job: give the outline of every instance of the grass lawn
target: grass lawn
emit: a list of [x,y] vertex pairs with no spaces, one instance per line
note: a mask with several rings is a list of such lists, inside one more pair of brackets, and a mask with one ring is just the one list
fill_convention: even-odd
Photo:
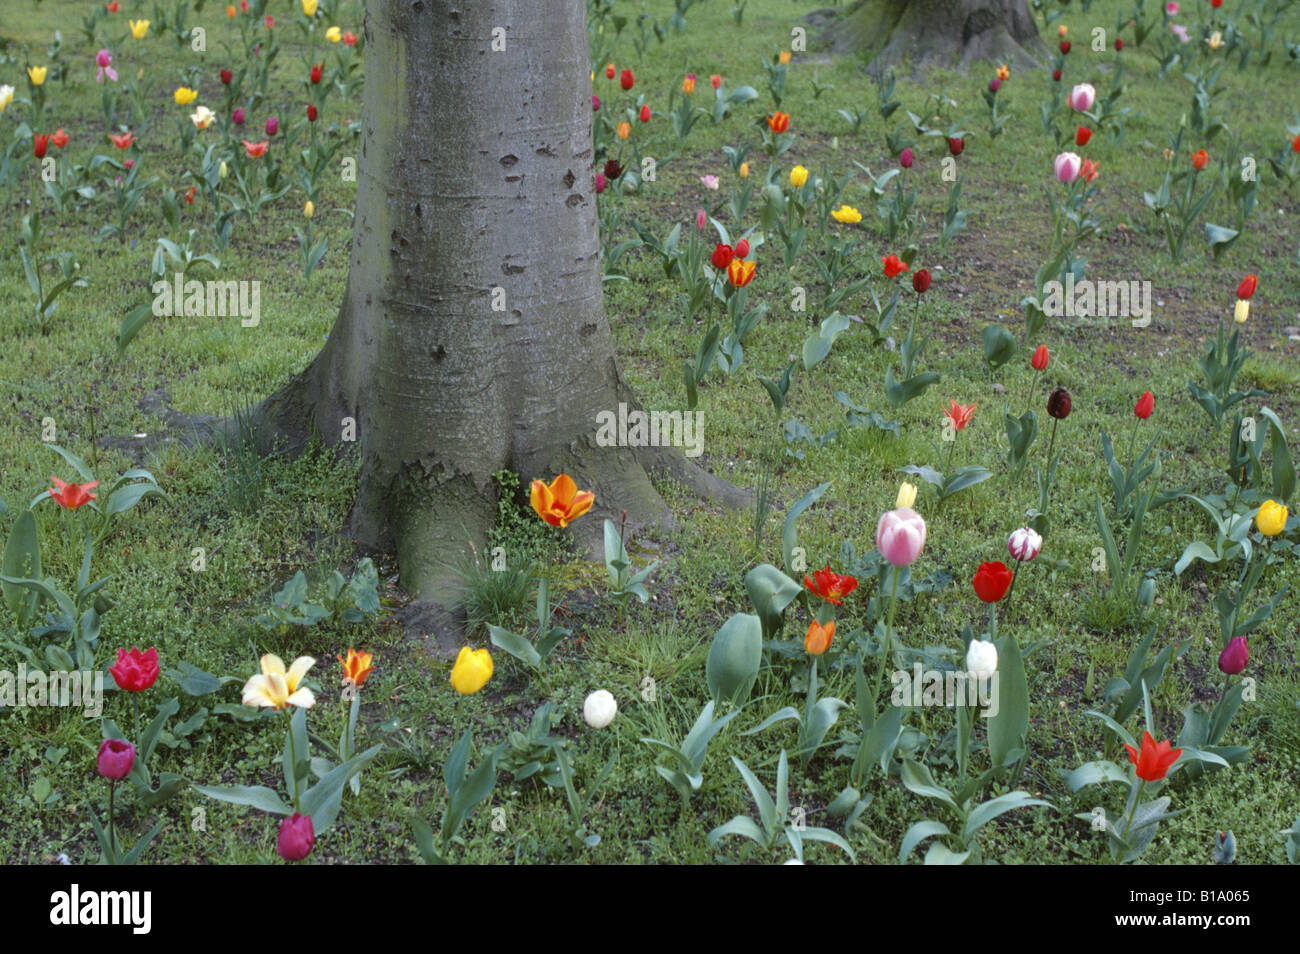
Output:
[[[1283,3],[1266,67],[1207,49],[1198,25],[1212,17],[1258,40],[1247,0],[1182,5],[1192,40],[1184,49],[1148,1],[1151,35],[1116,54],[1110,43],[1132,0],[1045,5],[1053,60],[1060,24],[1074,44],[1055,85],[1050,66],[1013,63],[996,99],[1008,121],[993,138],[984,94],[995,68],[898,76],[889,119],[861,60],[819,52],[819,32],[801,19],[818,4],[749,0],[737,24],[729,0],[696,2],[677,31],[667,0],[620,0],[593,39],[598,158],[655,159],[655,178],[628,192],[615,180],[600,198],[606,253],[640,236],[692,235],[697,208],[755,244],[748,305],[767,305],[730,376],[715,366],[699,384],[704,466],[747,489],[769,482],[764,522],[661,483],[677,526],[634,535],[628,547],[637,568],[657,559],[646,602],[615,603],[602,568],[575,555],[566,532],[544,528],[519,494],[504,503],[491,546],[544,564],[569,637],[537,672],[494,647],[494,677],[474,696],[451,691],[449,656],[397,584],[392,556],[358,552],[345,533],[358,478],[357,456],[316,447],[295,459],[185,440],[187,415],[237,415],[307,365],[330,331],[345,286],[355,186],[337,171],[359,148],[361,48],[322,39],[329,22],[361,34],[362,4],[347,0],[307,38],[297,0],[270,0],[278,46],[266,99],[227,101],[219,70],[245,63],[240,33],[219,3],[150,4],[7,0],[0,14],[0,81],[29,96],[25,67],[47,63],[45,127],[71,136],[57,156],[62,208],[31,153],[32,104],[15,100],[0,116],[0,150],[22,137],[0,173],[0,389],[0,537],[7,538],[51,474],[78,479],[48,443],[84,458],[105,490],[131,466],[146,467],[163,491],[122,514],[95,550],[93,578],[112,576],[94,665],[110,666],[119,647],[157,647],[164,674],[142,698],[142,722],[173,696],[179,704],[148,765],[188,781],[156,805],[119,789],[117,826],[127,846],[162,822],[147,862],[274,862],[278,818],[203,796],[190,785],[265,785],[283,793],[281,717],[242,709],[239,690],[264,653],[314,657],[313,756],[330,757],[348,716],[334,657],[355,646],[375,653],[375,668],[360,691],[357,748],[385,743],[310,856],[318,862],[418,862],[413,817],[438,827],[449,804],[441,767],[463,732],[473,730],[472,767],[503,742],[495,790],[466,820],[448,854],[466,863],[784,862],[792,848],[708,834],[736,816],[760,818],[734,756],[771,792],[785,751],[792,816],[842,835],[858,862],[893,864],[914,821],[955,817],[904,784],[904,755],[949,789],[959,784],[952,708],[910,708],[895,757],[868,769],[853,824],[831,807],[851,783],[860,736],[855,674],[875,678],[889,597],[874,573],[875,526],[908,479],[929,533],[892,623],[899,663],[965,670],[962,628],[984,633],[990,614],[970,584],[982,561],[1007,561],[1007,535],[1034,518],[1049,439],[1048,393],[1068,388],[1073,412],[1059,423],[1045,546],[998,609],[998,632],[1023,652],[1028,698],[1027,753],[1019,769],[987,780],[975,802],[1020,790],[1045,803],[1002,814],[980,830],[971,859],[1018,863],[1108,863],[1107,837],[1083,817],[1100,807],[1123,822],[1126,783],[1070,788],[1064,774],[1096,759],[1131,765],[1090,710],[1113,711],[1108,689],[1153,627],[1151,656],[1179,647],[1148,701],[1154,739],[1178,739],[1186,710],[1250,679],[1249,692],[1217,745],[1247,748],[1233,765],[1176,773],[1161,792],[1181,814],[1160,823],[1141,863],[1209,864],[1218,832],[1234,832],[1239,863],[1283,863],[1300,803],[1299,609],[1289,592],[1251,635],[1244,674],[1220,673],[1221,627],[1215,601],[1244,570],[1240,553],[1174,570],[1192,540],[1216,544],[1207,504],[1250,516],[1274,491],[1274,447],[1266,439],[1259,478],[1238,493],[1226,473],[1237,412],[1268,434],[1270,407],[1294,449],[1300,378],[1300,198],[1267,157],[1295,170],[1300,9]],[[644,737],[680,743],[710,698],[704,667],[716,632],[735,613],[753,613],[745,575],[765,563],[803,580],[782,554],[785,515],[809,490],[831,485],[794,523],[806,568],[854,572],[861,585],[840,605],[832,651],[818,660],[817,694],[847,702],[816,752],[803,759],[793,718],[754,731],[786,706],[803,713],[811,666],[801,639],[820,600],[791,602],[746,706],[710,742],[688,805],[655,768],[669,763]],[[102,725],[75,708],[18,707],[0,713],[0,855],[7,863],[95,862],[100,850],[89,816],[105,817],[107,787],[94,773]],[[606,303],[624,375],[647,409],[684,409],[683,368],[719,315],[715,304],[686,317],[680,280],[649,247],[629,247],[608,269]],[[183,155],[180,130],[197,104],[246,110],[246,137],[259,141],[270,116],[304,148],[310,135],[339,148],[313,182],[314,216],[305,220],[303,175],[284,159],[284,194],[249,217],[234,215],[223,245],[213,228],[221,211],[203,187],[187,201],[216,128]],[[1127,316],[1052,316],[1029,342],[1022,306],[1053,239],[1054,157],[1067,149],[1100,163],[1087,208],[1098,226],[1073,252],[1086,279],[1151,282],[1151,322],[1136,328]],[[183,244],[193,229],[191,250],[220,260],[193,277],[260,281],[260,319],[171,317],[149,320],[119,356],[122,317],[148,302],[157,239]],[[378,568],[382,614],[274,629],[255,622],[300,569],[317,601],[335,569],[348,578],[368,555]],[[1172,493],[1147,513],[1126,580],[1101,567],[1097,501],[1123,550],[1131,519],[1118,511],[1102,450],[1104,429],[1123,467],[1153,439],[1162,467],[1142,487]],[[859,224],[822,223],[810,202],[804,244],[790,262],[775,224],[759,225],[769,167],[786,203],[792,167],[848,180],[839,201],[861,211]],[[1145,197],[1203,147],[1210,158],[1195,187],[1218,189],[1191,226],[1178,264]],[[1249,350],[1234,389],[1256,390],[1216,425],[1188,391],[1223,320]],[[73,591],[92,513],[36,504],[44,576]],[[913,140],[917,227],[910,239],[889,239],[868,176],[899,168],[887,136]],[[1039,109],[1084,82],[1105,99],[1122,64],[1124,114],[1075,147],[1076,113],[1060,104],[1063,146],[1044,128]],[[488,646],[488,623],[523,633],[534,617],[531,587],[505,592],[478,554],[471,645]],[[1252,568],[1269,561],[1241,619],[1298,583],[1294,522],[1268,543],[1251,527]],[[679,142],[671,118],[687,73],[697,74],[693,105],[711,105],[710,74],[757,92],[718,123],[703,115]],[[819,363],[804,369],[805,342],[831,312],[821,271],[839,248],[847,262],[836,287],[872,277],[837,307],[852,320]],[[809,43],[790,58],[779,109],[790,114],[790,148],[771,160],[760,143],[774,105],[765,66],[803,24]],[[892,407],[884,386],[920,297],[915,372],[941,375],[920,397]],[[21,628],[9,606],[0,611],[0,670],[48,660],[46,644],[73,642]],[[1205,223],[1238,229],[1238,204],[1226,193],[1245,156],[1258,167],[1257,203],[1227,251],[1213,257]],[[46,289],[59,281],[52,257],[70,252],[86,285],[65,290],[43,323],[19,253],[22,239]],[[907,113],[932,132],[967,131],[956,168],[966,226],[944,242],[946,135],[917,132]],[[1039,436],[1020,475],[1009,468],[1002,415],[1036,409]],[[935,487],[900,468],[986,466],[991,477],[941,501]],[[118,236],[113,176],[129,154],[151,183]],[[617,698],[619,715],[600,731],[583,722],[583,699],[600,688]],[[119,152],[105,136],[104,89],[119,92],[116,122],[135,131],[137,147]],[[985,360],[985,328],[1003,323],[1019,350],[996,370]],[[309,64],[324,60],[329,74],[319,119],[305,125]],[[884,299],[904,288],[892,326],[873,342],[871,287]],[[184,663],[223,679],[219,690],[193,696],[172,676]],[[136,716],[127,692],[108,692],[103,713],[130,735]],[[642,95],[654,113],[622,142],[612,126]],[[759,376],[775,378],[796,362],[785,408],[777,413]],[[978,407],[952,443],[941,439],[950,402]],[[178,10],[207,31],[207,53],[175,37]],[[1248,322],[1232,322],[1238,282],[1259,275]],[[556,717],[545,746],[522,735],[548,701]],[[309,278],[295,227],[328,244]],[[880,258],[911,245],[911,272],[886,280]],[[578,818],[553,767],[558,750],[571,757]],[[1219,69],[1206,120],[1194,110],[1194,83]],[[970,775],[990,768],[983,721],[976,718]],[[805,841],[811,862],[849,861],[834,845]],[[119,83],[96,83],[98,49],[110,49]],[[636,72],[630,92],[604,77],[605,61]],[[747,148],[748,179],[741,179],[723,147]],[[1141,703],[1123,724],[1139,738],[1148,718]],[[934,279],[917,297],[908,276],[924,266]],[[130,36],[127,18],[154,20],[143,40]],[[40,214],[36,245],[21,235],[27,214]],[[1140,421],[1132,409],[1149,389],[1155,413]],[[751,194],[741,223],[729,206],[743,187]],[[1051,349],[1045,372],[1029,366],[1035,345]],[[1153,580],[1149,607],[1134,605],[1141,579]],[[193,106],[172,101],[182,84],[200,91]],[[139,77],[141,113],[133,116],[127,85]],[[1162,72],[1159,46],[1185,57]],[[1091,50],[1093,28],[1106,29],[1106,51]]]

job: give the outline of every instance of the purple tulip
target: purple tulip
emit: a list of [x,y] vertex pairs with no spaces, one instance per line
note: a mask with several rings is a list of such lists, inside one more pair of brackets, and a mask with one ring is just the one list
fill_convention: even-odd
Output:
[[135,758],[135,747],[129,742],[113,739],[109,739],[102,742],[98,752],[97,767],[99,774],[105,778],[116,781],[125,778],[131,771]]
[[910,565],[919,557],[925,542],[927,530],[925,522],[921,516],[910,508],[900,508],[884,513],[879,522],[876,535],[876,545],[883,557],[891,564],[897,567]]
[[914,160],[914,154],[912,149],[909,147],[903,150],[900,156],[900,165],[904,168],[911,168]]
[[1249,655],[1246,636],[1239,636],[1232,639],[1219,656],[1218,663],[1220,670],[1228,675],[1236,675],[1242,673],[1249,661]]
[[1001,80],[996,77],[990,81],[989,86],[989,90],[994,93],[996,93],[1000,90]]
[[277,841],[277,853],[287,861],[301,861],[309,855],[314,844],[315,837],[311,816],[295,813],[282,821]]
[[274,136],[278,131],[278,120],[276,117],[272,117],[267,120],[265,127],[266,136],[270,137]]

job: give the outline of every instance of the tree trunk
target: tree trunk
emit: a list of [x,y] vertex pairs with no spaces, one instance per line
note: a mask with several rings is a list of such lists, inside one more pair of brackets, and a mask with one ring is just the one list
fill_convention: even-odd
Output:
[[1024,0],[862,0],[834,24],[829,38],[834,52],[865,52],[870,58],[868,70],[874,74],[907,63],[914,68],[935,65],[965,70],[975,59],[1036,65],[1045,52],[1035,21]]
[[646,476],[646,467],[665,467],[697,490],[736,504],[743,496],[669,451],[597,446],[596,414],[633,400],[619,377],[603,302],[593,162],[591,92],[584,5],[573,0],[370,0],[366,17],[365,87],[354,238],[344,302],[326,345],[305,372],[259,406],[267,441],[286,438],[292,450],[314,432],[329,445],[345,440],[351,418],[364,463],[350,528],[359,543],[397,552],[403,586],[420,597],[436,597],[449,580],[448,566],[485,538],[497,515],[495,471],[514,470],[524,482],[567,472],[597,499],[592,512],[571,526],[590,550],[604,518],[625,510],[634,526],[670,520],[665,504]]

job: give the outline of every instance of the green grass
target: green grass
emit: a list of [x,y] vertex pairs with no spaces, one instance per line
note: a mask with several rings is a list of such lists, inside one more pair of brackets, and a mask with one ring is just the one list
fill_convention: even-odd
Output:
[[[564,534],[539,533],[530,512],[506,505],[490,545],[537,554],[568,589],[563,623],[575,632],[537,675],[497,652],[495,677],[479,696],[456,696],[429,631],[388,620],[269,636],[251,622],[299,567],[315,582],[361,558],[345,535],[358,477],[357,459],[315,447],[297,459],[251,456],[244,441],[226,448],[158,443],[145,460],[169,497],[134,510],[98,551],[96,575],[113,575],[98,661],[120,646],[157,646],[166,670],[183,661],[235,680],[219,696],[230,703],[264,651],[317,657],[312,732],[336,739],[345,716],[332,657],[355,645],[375,651],[377,668],[363,689],[362,744],[387,738],[379,726],[395,718],[407,743],[379,757],[312,856],[319,862],[416,861],[410,816],[440,822],[446,799],[440,767],[455,739],[472,726],[478,752],[527,727],[538,705],[554,700],[582,787],[615,755],[618,763],[585,819],[601,844],[577,851],[566,838],[569,812],[561,790],[502,774],[489,806],[505,808],[506,831],[493,831],[487,804],[470,817],[453,852],[463,862],[768,862],[784,860],[730,838],[711,850],[705,834],[751,806],[730,756],[742,758],[771,789],[779,749],[796,745],[789,722],[755,737],[741,734],[784,705],[802,706],[805,665],[775,655],[754,693],[762,698],[714,739],[688,810],[656,772],[644,735],[681,740],[707,699],[703,670],[710,637],[732,613],[750,611],[743,575],[758,562],[779,562],[784,511],[819,482],[833,486],[797,525],[810,567],[837,565],[843,540],[865,554],[908,464],[936,465],[937,424],[948,399],[981,405],[955,448],[958,462],[989,465],[995,478],[939,506],[924,486],[918,504],[931,533],[917,573],[951,572],[953,586],[903,605],[896,624],[906,644],[957,647],[963,624],[981,630],[986,614],[968,583],[980,561],[1005,559],[1005,539],[1037,502],[1032,473],[1010,481],[996,444],[1004,405],[1020,410],[1031,382],[1025,352],[990,376],[979,343],[985,324],[1002,320],[1022,339],[1020,309],[1052,227],[1044,199],[1056,146],[1037,122],[1051,79],[1019,63],[999,96],[1015,116],[1001,137],[988,139],[981,93],[993,70],[900,78],[895,95],[912,111],[943,90],[973,132],[959,161],[970,225],[944,250],[933,241],[946,194],[935,145],[920,146],[912,175],[927,222],[917,261],[936,273],[920,325],[931,340],[917,370],[939,370],[941,383],[897,412],[882,397],[889,352],[850,329],[816,370],[798,374],[779,422],[756,375],[780,372],[815,326],[821,289],[811,261],[844,229],[815,229],[792,272],[781,264],[778,241],[761,249],[749,299],[770,304],[732,379],[713,371],[701,390],[707,467],[745,487],[755,485],[759,457],[788,416],[836,439],[780,461],[764,545],[755,551],[751,514],[730,514],[672,484],[660,484],[679,525],[631,541],[637,566],[659,557],[649,602],[619,611],[605,596],[604,569],[575,560]],[[1076,409],[1057,435],[1063,454],[1046,550],[1019,583],[999,625],[1030,645],[1031,753],[1022,785],[1058,808],[1006,814],[984,833],[984,856],[1009,862],[1104,862],[1104,844],[1073,813],[1118,804],[1116,792],[1067,793],[1059,773],[1100,755],[1101,729],[1087,716],[1141,634],[1090,566],[1099,540],[1092,516],[1094,494],[1110,499],[1099,447],[1104,426],[1124,454],[1142,390],[1158,397],[1142,436],[1162,430],[1163,486],[1221,493],[1227,442],[1185,388],[1245,272],[1261,275],[1244,339],[1252,352],[1237,386],[1262,388],[1294,436],[1295,343],[1287,336],[1300,308],[1295,222],[1300,201],[1261,164],[1260,205],[1234,249],[1213,261],[1197,227],[1181,265],[1171,265],[1141,193],[1160,184],[1167,141],[1192,99],[1178,68],[1162,81],[1147,50],[1127,47],[1129,121],[1122,142],[1096,134],[1085,152],[1100,161],[1102,235],[1082,246],[1090,278],[1152,280],[1157,303],[1149,329],[1110,319],[1050,319],[1041,337],[1053,352],[1033,405],[1058,385],[1070,389]],[[179,230],[164,223],[155,186],[130,221],[127,244],[94,238],[112,212],[104,194],[59,215],[44,201],[44,251],[76,253],[88,285],[64,294],[44,336],[34,322],[16,239],[35,169],[29,162],[5,206],[0,256],[0,376],[7,412],[0,421],[0,533],[62,466],[41,441],[44,418],[108,480],[132,464],[121,452],[91,446],[96,436],[160,432],[139,402],[160,388],[180,413],[226,415],[269,392],[308,364],[330,330],[345,284],[355,186],[326,175],[314,218],[330,252],[308,282],[291,229],[302,221],[300,187],[234,232],[218,277],[262,281],[262,325],[244,330],[235,319],[155,319],[119,359],[114,341],[123,313],[146,298],[154,239],[196,228],[209,252],[211,210],[192,206]],[[643,153],[664,159],[674,151],[665,105],[686,71],[699,74],[698,104],[714,71],[761,94],[718,127],[703,119],[651,186],[618,201],[658,235],[725,197],[735,181],[720,147],[758,141],[755,122],[770,105],[758,59],[786,46],[797,18],[821,5],[751,0],[738,28],[725,0],[699,3],[640,60],[632,43],[638,13],[666,20],[669,2],[618,2],[630,23],[612,50],[660,115],[644,130]],[[1300,687],[1294,674],[1300,609],[1289,599],[1250,643],[1258,699],[1243,706],[1226,741],[1251,747],[1249,761],[1171,792],[1182,815],[1163,826],[1144,862],[1208,863],[1216,831],[1234,829],[1242,863],[1284,861],[1281,837],[1300,808]],[[99,725],[75,710],[27,708],[0,716],[0,796],[13,806],[0,829],[0,858],[33,863],[65,851],[78,864],[98,857],[87,810],[103,812],[106,790],[92,769]],[[1157,648],[1176,638],[1191,645],[1152,699],[1160,732],[1175,736],[1188,703],[1217,699],[1218,624],[1209,601],[1236,568],[1171,571],[1186,542],[1212,533],[1200,508],[1179,501],[1151,513],[1137,572],[1155,572]],[[792,61],[784,103],[798,139],[777,164],[847,174],[855,160],[877,172],[894,167],[875,108],[855,136],[836,109],[874,107],[877,91],[856,60],[819,54],[815,45]],[[606,301],[624,373],[648,408],[683,408],[680,370],[707,328],[687,321],[658,263],[634,250],[626,258],[629,281],[608,281]],[[50,115],[73,136],[66,155],[78,164],[102,151],[94,50],[77,28],[86,4],[15,1],[0,16],[14,62],[0,64],[0,82],[15,85],[61,30],[69,80],[49,87]],[[122,809],[127,841],[165,819],[150,861],[252,863],[275,859],[272,820],[186,791],[157,810]],[[167,94],[198,61],[202,102],[219,103],[220,47],[198,57],[166,37],[122,42],[125,18],[154,10],[126,0],[109,35],[119,70],[143,65],[154,92],[142,159],[177,195],[189,186],[171,131],[179,110]],[[280,723],[239,724],[212,714],[195,734],[155,755],[152,765],[200,784],[279,784]],[[1214,110],[1258,157],[1284,146],[1298,71],[1280,43],[1300,41],[1300,16],[1284,16],[1268,69],[1226,67]],[[904,830],[931,807],[877,772],[865,793],[875,798],[850,840],[861,862],[894,862]],[[1071,4],[1062,19],[1075,42],[1064,80],[1108,87],[1113,54],[1091,54],[1085,38],[1095,24],[1110,28],[1129,4],[1098,0],[1086,14]],[[849,763],[829,747],[791,776],[792,803],[807,807],[809,825],[837,826],[824,809],[848,782]],[[249,116],[298,116],[301,43],[287,2],[273,2],[282,47],[272,101]],[[68,519],[46,502],[37,508],[47,572],[68,586],[81,556]],[[863,212],[855,275],[876,269],[887,247],[859,174],[844,196]],[[847,426],[836,390],[904,425],[896,438]],[[615,693],[621,713],[604,732],[582,723],[582,699],[598,687]],[[333,93],[321,122],[350,149],[360,106]],[[180,695],[183,719],[216,698],[189,699],[164,675],[146,703]],[[1267,572],[1262,594],[1300,582],[1290,553]],[[852,630],[874,585],[867,580],[843,607],[840,632]],[[377,559],[388,607],[404,605],[391,558]],[[224,35],[222,6],[209,4],[190,20]],[[821,691],[852,700],[852,678],[833,671]],[[109,693],[106,714],[128,726],[129,700]],[[25,107],[0,115],[0,144],[7,144]],[[597,68],[595,89],[612,109],[621,96]],[[359,31],[360,4],[344,0],[339,23]],[[43,777],[54,794],[39,812],[30,794]],[[1202,220],[1231,222],[1230,209],[1216,199]],[[808,289],[809,312],[790,311],[794,286]],[[753,148],[751,180],[761,186],[768,162]],[[794,610],[785,637],[797,640],[807,620]],[[723,191],[706,194],[697,177],[719,175]],[[946,733],[945,714],[928,712],[928,731]],[[838,851],[814,846],[813,861],[840,861]],[[191,571],[194,547],[205,548],[206,570]],[[1204,144],[1217,165],[1224,136]],[[835,88],[813,98],[812,75]]]

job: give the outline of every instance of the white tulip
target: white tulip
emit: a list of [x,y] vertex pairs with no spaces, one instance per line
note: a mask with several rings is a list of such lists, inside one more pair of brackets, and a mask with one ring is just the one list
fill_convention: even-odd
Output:
[[591,727],[599,729],[607,727],[613,720],[617,712],[617,703],[612,693],[602,689],[591,693],[584,702],[583,711],[584,719]]
[[1010,535],[1008,543],[1008,551],[1013,558],[1018,561],[1029,561],[1034,559],[1040,551],[1043,543],[1042,538],[1033,528],[1026,526],[1016,530]]
[[980,679],[990,677],[996,672],[998,660],[996,648],[992,642],[981,640],[972,640],[966,656],[966,668],[972,677]]

